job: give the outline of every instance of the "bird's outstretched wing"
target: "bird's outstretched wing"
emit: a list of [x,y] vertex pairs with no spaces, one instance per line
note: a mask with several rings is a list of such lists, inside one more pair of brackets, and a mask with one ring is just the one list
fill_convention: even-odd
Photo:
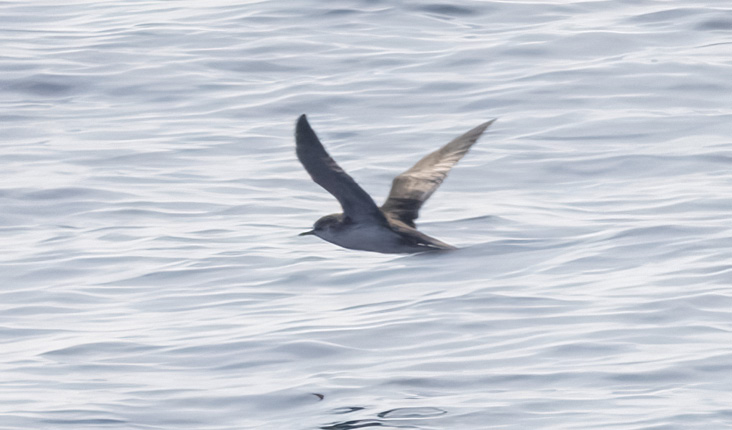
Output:
[[357,184],[353,178],[343,171],[329,155],[307,121],[306,115],[302,114],[299,118],[296,125],[296,152],[300,161],[315,182],[334,196],[339,202],[343,209],[344,216],[348,217],[355,221],[362,220],[377,221],[381,223],[386,223],[385,218],[371,197]]
[[397,219],[411,227],[415,227],[414,220],[418,218],[418,212],[422,205],[434,192],[444,180],[451,169],[467,152],[482,134],[495,120],[495,119],[478,126],[453,140],[441,148],[427,155],[408,170],[394,178],[389,196],[380,209],[388,215]]

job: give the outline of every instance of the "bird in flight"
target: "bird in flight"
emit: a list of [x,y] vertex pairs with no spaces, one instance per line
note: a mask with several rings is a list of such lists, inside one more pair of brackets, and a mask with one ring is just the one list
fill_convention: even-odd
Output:
[[394,178],[389,196],[382,206],[378,207],[370,195],[359,186],[329,155],[308,122],[307,117],[303,114],[298,119],[295,132],[297,156],[313,180],[336,198],[342,207],[343,213],[327,215],[315,222],[313,229],[299,235],[315,235],[322,239],[345,248],[384,253],[413,253],[431,251],[452,250],[456,248],[418,231],[414,222],[422,205],[435,191],[444,180],[451,169],[467,152],[483,133],[495,120],[488,121],[474,128],[418,161],[414,166]]

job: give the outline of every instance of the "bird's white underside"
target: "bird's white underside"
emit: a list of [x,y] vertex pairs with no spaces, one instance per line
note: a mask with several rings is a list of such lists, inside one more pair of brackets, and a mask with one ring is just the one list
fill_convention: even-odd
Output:
[[326,229],[313,232],[319,237],[327,241],[345,248],[379,252],[385,252],[384,249],[393,246],[395,250],[399,247],[399,235],[393,231],[380,225],[372,224],[362,224],[358,223],[351,226],[352,227],[337,230],[337,234],[333,234],[332,230]]

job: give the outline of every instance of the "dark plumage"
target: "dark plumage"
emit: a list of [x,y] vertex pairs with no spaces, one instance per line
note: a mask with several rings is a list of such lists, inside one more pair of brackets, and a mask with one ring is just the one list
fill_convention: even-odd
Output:
[[494,120],[489,121],[478,126],[424,157],[411,168],[394,178],[389,196],[380,209],[373,200],[328,154],[309,124],[305,115],[301,115],[297,122],[295,135],[297,156],[314,181],[334,196],[340,203],[344,213],[325,216],[316,222],[312,230],[301,235],[314,234],[325,240],[346,248],[387,253],[407,253],[451,249],[455,248],[416,230],[414,220],[418,218],[419,209],[445,179],[450,170],[465,154]]

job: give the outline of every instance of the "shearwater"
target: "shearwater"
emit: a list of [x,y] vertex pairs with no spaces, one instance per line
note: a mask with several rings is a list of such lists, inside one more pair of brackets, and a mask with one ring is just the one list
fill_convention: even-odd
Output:
[[417,230],[414,222],[423,203],[430,197],[443,181],[453,166],[464,156],[485,130],[495,119],[479,125],[423,158],[412,167],[394,178],[389,196],[382,206],[378,207],[374,201],[329,155],[308,122],[307,117],[303,114],[298,119],[295,132],[297,156],[314,181],[334,196],[340,203],[343,213],[324,216],[315,223],[313,229],[299,235],[315,235],[327,241],[345,248],[385,253],[414,253],[428,251],[451,250],[456,248],[429,236]]

